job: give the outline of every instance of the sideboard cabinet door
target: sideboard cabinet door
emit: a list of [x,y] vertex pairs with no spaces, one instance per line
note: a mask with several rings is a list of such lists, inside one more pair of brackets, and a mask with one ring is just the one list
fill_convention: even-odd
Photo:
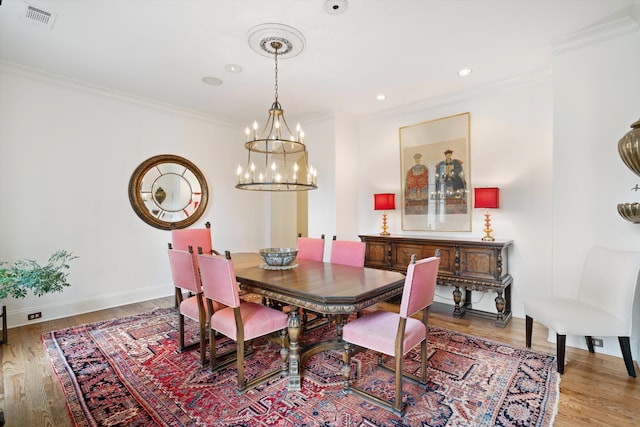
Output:
[[386,242],[380,241],[370,241],[372,242],[367,242],[365,256],[366,262],[368,266],[373,268],[388,269],[389,265],[390,244]]

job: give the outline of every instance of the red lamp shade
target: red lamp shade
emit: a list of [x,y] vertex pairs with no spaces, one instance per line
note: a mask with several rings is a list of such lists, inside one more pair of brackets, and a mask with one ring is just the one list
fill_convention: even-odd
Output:
[[499,188],[495,187],[486,187],[482,188],[474,188],[474,208],[499,208]]
[[395,210],[395,193],[385,193],[383,194],[374,194],[374,210]]

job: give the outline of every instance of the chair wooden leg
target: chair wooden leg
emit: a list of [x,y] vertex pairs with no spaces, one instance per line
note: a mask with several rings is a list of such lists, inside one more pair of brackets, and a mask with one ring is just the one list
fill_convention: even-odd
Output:
[[212,370],[215,369],[216,361],[216,350],[215,346],[216,346],[215,332],[213,329],[209,329],[210,354],[210,366]]
[[200,354],[201,366],[205,367],[206,359],[206,340],[205,338],[207,326],[205,323],[200,323]]
[[395,398],[394,402],[393,409],[399,413],[402,412],[403,406],[402,384],[403,382],[403,354],[396,354],[396,361],[395,384]]
[[593,339],[592,336],[585,336],[585,341],[588,349],[590,353],[594,353],[595,352],[593,343]]
[[564,374],[565,355],[566,339],[566,335],[557,334],[557,369],[560,374]]
[[184,327],[185,320],[184,319],[184,315],[180,314],[179,315],[179,338],[180,350],[183,351],[185,350]]
[[531,348],[532,331],[533,325],[533,320],[530,316],[526,316],[526,323],[525,328],[526,332],[525,334],[526,342],[526,346],[527,348]]
[[245,388],[245,383],[244,360],[244,344],[245,346],[244,340],[238,340],[237,343],[237,370],[238,382],[237,386],[238,390],[242,392]]
[[421,344],[421,376],[420,378],[422,383],[426,385],[427,377],[427,340],[425,339]]
[[618,338],[623,356],[624,361],[629,375],[630,376],[635,378],[636,374],[633,362],[630,345],[630,337],[618,337]]

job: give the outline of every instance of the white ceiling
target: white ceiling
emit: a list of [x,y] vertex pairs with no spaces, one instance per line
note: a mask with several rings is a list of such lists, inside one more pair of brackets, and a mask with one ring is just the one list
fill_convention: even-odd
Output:
[[[1,60],[225,119],[247,123],[257,119],[262,122],[274,98],[274,60],[253,52],[247,41],[247,33],[254,26],[266,23],[279,23],[294,27],[304,35],[306,42],[303,52],[294,58],[282,58],[279,64],[279,99],[289,119],[333,111],[361,116],[551,70],[551,48],[554,41],[615,17],[630,15],[632,8],[640,8],[639,0],[349,0],[343,14],[327,14],[323,0],[29,0],[30,5],[55,14],[53,27],[37,25],[24,17],[25,2],[21,0],[2,0],[0,7],[0,56]],[[205,75],[220,78],[224,83],[219,86],[206,85],[201,80]],[[224,70],[226,64],[239,64],[244,70],[236,75]],[[456,72],[465,66],[474,69],[470,77],[460,78]],[[374,99],[380,92],[388,98],[381,102]]]

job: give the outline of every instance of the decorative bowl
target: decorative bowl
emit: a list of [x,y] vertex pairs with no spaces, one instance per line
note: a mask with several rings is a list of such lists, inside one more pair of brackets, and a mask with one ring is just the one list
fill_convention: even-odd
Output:
[[292,263],[295,259],[298,253],[297,249],[293,248],[265,248],[260,250],[260,254],[267,265],[272,266],[286,266]]
[[632,203],[617,204],[617,208],[619,213],[622,217],[631,222],[636,224],[640,223],[640,203],[636,202]]

